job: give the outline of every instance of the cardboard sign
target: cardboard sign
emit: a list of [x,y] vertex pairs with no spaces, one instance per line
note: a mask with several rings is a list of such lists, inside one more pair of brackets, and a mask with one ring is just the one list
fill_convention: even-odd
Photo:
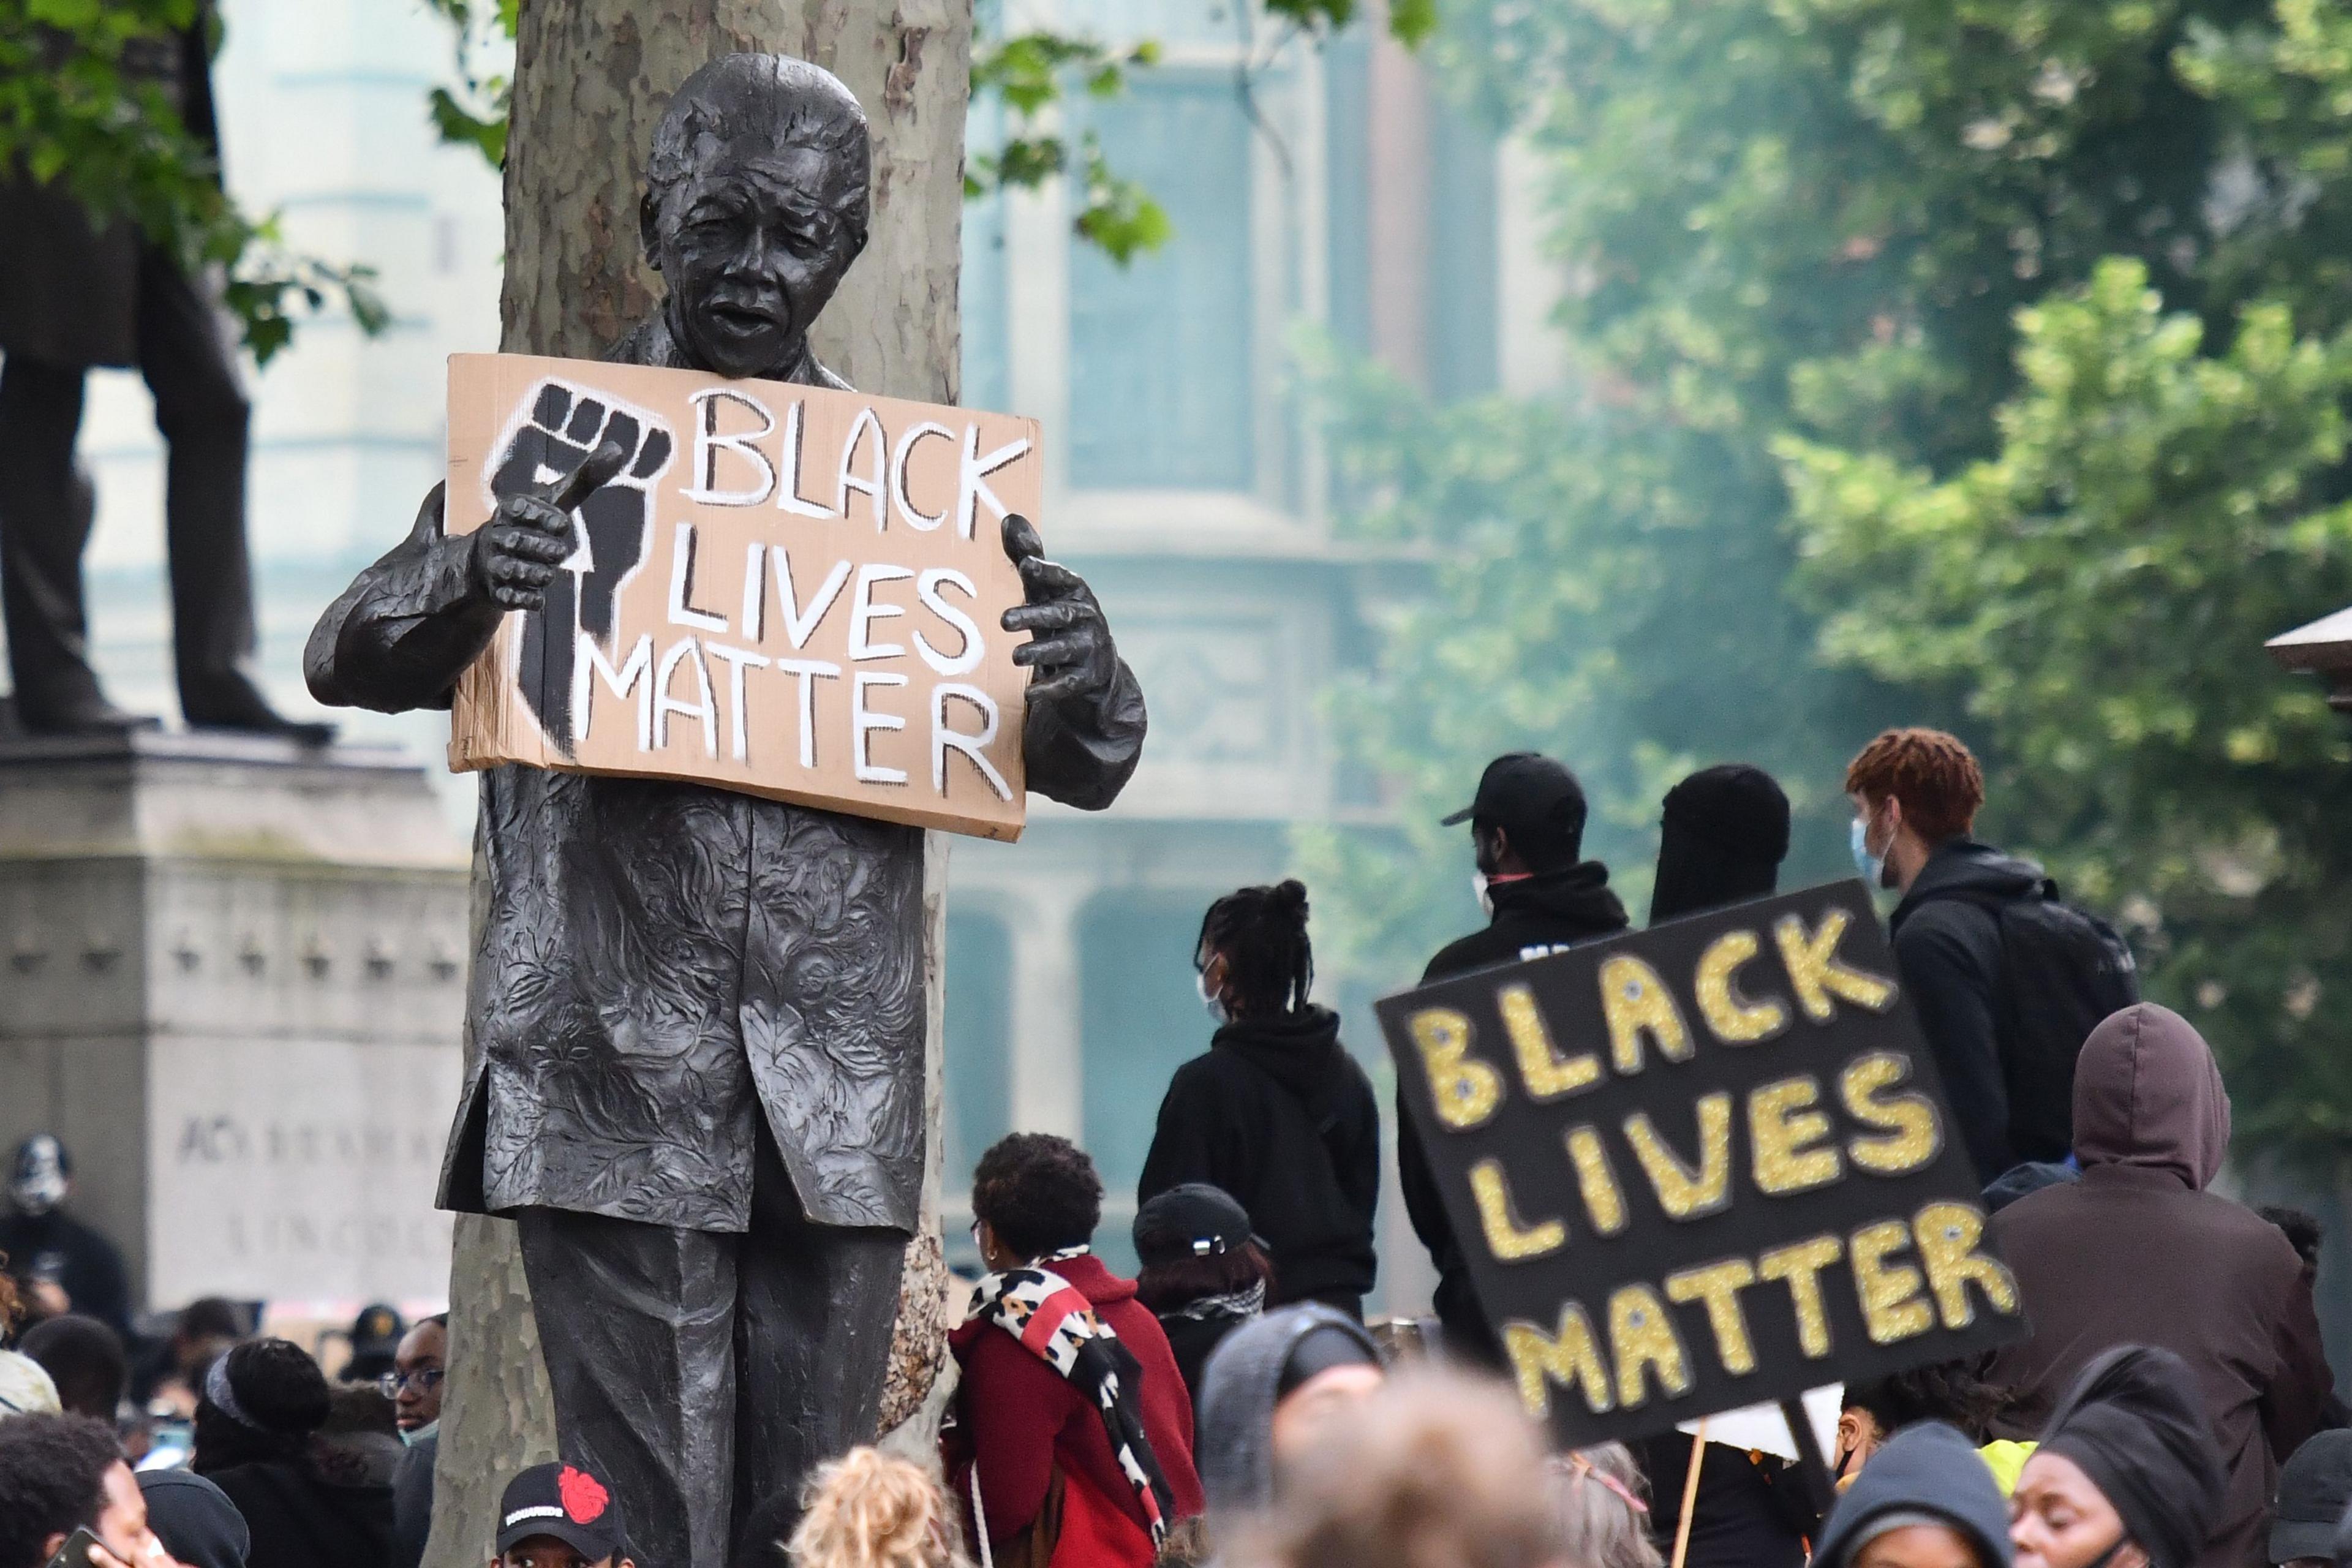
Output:
[[626,452],[623,471],[575,510],[576,550],[550,587],[544,610],[512,614],[456,690],[449,760],[460,771],[512,763],[573,771],[689,780],[848,813],[1007,840],[1019,837],[1026,808],[1022,745],[1026,680],[999,617],[1024,595],[1000,539],[1007,511],[1037,518],[1043,471],[1035,421],[819,388],[679,371],[529,356],[452,355],[449,372],[447,531],[480,527],[502,494],[562,479],[607,439]]
[[2014,1279],[1985,1243],[1979,1192],[1864,888],[1850,881],[1710,913],[1387,998],[1378,1007],[1410,1108],[1481,1299],[1528,1408],[1573,1445],[1646,1436],[1692,1417],[1797,1394],[1824,1383],[1863,1381],[1992,1347],[2025,1331]]

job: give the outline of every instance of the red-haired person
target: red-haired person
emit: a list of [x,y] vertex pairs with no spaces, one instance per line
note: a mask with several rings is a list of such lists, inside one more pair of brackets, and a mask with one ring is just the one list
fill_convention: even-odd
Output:
[[2103,923],[2064,903],[2039,864],[2005,854],[1970,836],[1986,792],[1982,770],[1962,742],[1938,730],[1890,730],[1873,740],[1849,765],[1844,786],[1855,810],[1852,850],[1866,879],[1904,895],[1891,920],[1897,968],[1939,1068],[1962,1137],[1983,1184],[2024,1163],[2065,1162],[2071,1152],[2074,1058],[2093,1027],[2138,997],[2129,949]]

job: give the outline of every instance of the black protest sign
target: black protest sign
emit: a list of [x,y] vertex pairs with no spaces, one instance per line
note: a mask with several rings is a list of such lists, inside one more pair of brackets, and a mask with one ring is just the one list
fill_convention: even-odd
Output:
[[1852,881],[1728,909],[1427,986],[1378,1005],[1404,1092],[1479,1294],[1528,1406],[1572,1444],[1641,1436],[1701,1415],[1786,1397],[1833,1381],[1858,1382],[1992,1347],[2025,1331],[2014,1279],[1987,1245],[1977,1184],[1864,888]]

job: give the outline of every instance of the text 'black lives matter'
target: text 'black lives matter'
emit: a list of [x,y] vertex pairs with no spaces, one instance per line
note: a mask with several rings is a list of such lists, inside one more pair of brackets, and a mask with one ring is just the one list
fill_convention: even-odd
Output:
[[1984,1215],[1969,1164],[1864,888],[1852,881],[1741,905],[1386,998],[1378,1010],[1402,1085],[1486,1309],[1528,1407],[1571,1444],[1646,1436],[1693,1417],[1973,1353],[2025,1331],[2015,1280],[1984,1239]]

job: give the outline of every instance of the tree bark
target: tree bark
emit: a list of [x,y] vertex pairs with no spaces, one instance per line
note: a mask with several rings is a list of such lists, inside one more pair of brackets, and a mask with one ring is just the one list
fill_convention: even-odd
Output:
[[[503,352],[595,358],[656,306],[659,283],[643,258],[638,224],[642,168],[655,125],[677,84],[709,58],[746,49],[795,55],[834,70],[859,99],[870,121],[873,148],[871,239],[813,333],[820,359],[861,390],[946,404],[958,398],[958,288],[963,131],[971,56],[971,0],[525,0],[521,7],[505,187],[507,268],[501,306]],[[552,1404],[511,1223],[467,1216],[457,1226],[451,1281],[450,1354],[426,1568],[478,1568],[488,1554],[499,1491],[516,1470],[554,1456]],[[885,1427],[938,1405],[925,1400],[944,1357],[944,1281],[937,1219],[945,852],[936,835],[927,846],[926,902],[929,1149],[923,1234],[911,1248]]]

